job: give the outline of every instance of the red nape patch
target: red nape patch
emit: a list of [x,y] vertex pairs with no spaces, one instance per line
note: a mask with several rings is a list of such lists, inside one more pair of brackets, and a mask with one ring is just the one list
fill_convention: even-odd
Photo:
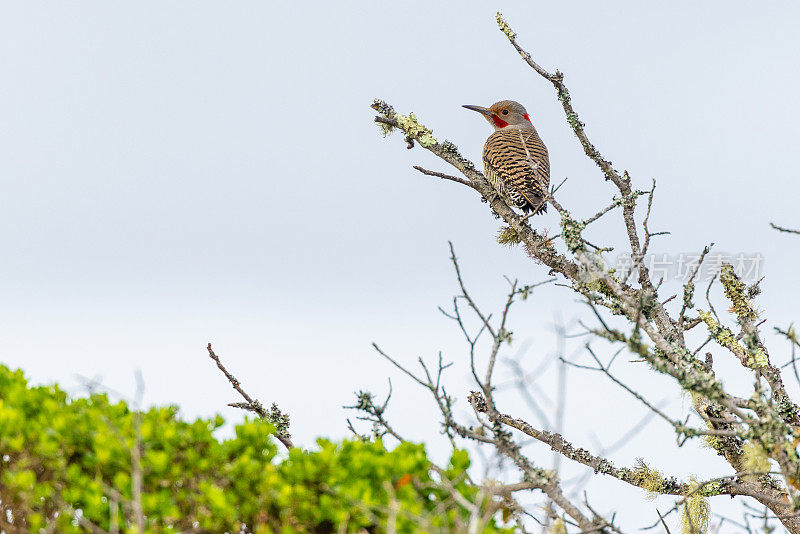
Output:
[[502,128],[508,126],[508,123],[504,121],[495,115],[492,116],[494,122],[497,127]]
[[531,120],[529,116],[529,114],[525,114],[524,117],[528,122],[531,122]]

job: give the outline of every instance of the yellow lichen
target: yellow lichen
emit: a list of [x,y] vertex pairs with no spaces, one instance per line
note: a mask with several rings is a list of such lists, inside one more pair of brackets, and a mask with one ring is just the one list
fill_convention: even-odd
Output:
[[508,226],[503,226],[498,232],[496,239],[499,244],[504,245],[511,246],[519,244],[521,240],[519,236],[515,230]]
[[383,136],[385,137],[387,136],[394,131],[394,127],[391,125],[381,122],[377,122],[378,127]]
[[[707,532],[710,513],[710,505],[706,496],[700,491],[696,491],[686,498],[680,510],[681,524],[681,534],[704,534]],[[693,486],[692,490],[696,489],[698,484],[696,479],[692,478]]]
[[511,40],[516,39],[516,33],[512,30],[508,24],[504,19],[502,13],[498,11],[496,14],[496,19],[499,27],[502,32]]
[[395,118],[398,124],[399,128],[411,137],[417,140],[422,146],[427,148],[436,144],[437,140],[432,136],[432,130],[419,123],[413,112],[408,115],[397,114]]
[[614,299],[616,298],[616,296],[611,288],[603,278],[597,277],[595,279],[590,281],[585,285],[591,290],[597,292],[609,298]]
[[741,320],[748,321],[754,321],[758,316],[758,312],[751,304],[748,297],[745,284],[737,277],[732,266],[727,263],[723,263],[720,273],[720,279],[726,295],[732,304],[731,309]]
[[[743,446],[743,454],[744,458],[743,465],[744,471],[762,473],[768,473],[771,468],[769,457],[765,450],[757,443],[748,440]],[[754,479],[757,477],[753,476],[748,478]]]
[[562,212],[561,217],[562,235],[564,240],[571,252],[576,252],[576,251],[584,248],[585,241],[583,239],[581,233],[587,225],[583,222],[572,219],[566,212]]
[[759,347],[754,350],[752,356],[755,362],[758,367],[766,367],[769,365],[769,361],[767,355],[764,350]]
[[722,443],[720,441],[716,436],[708,435],[704,435],[702,438],[703,445],[707,446],[716,450],[718,450],[722,447]]
[[736,338],[730,329],[718,323],[712,316],[710,312],[703,310],[699,310],[698,313],[700,319],[704,321],[708,329],[709,333],[718,344],[730,350],[738,356],[747,354],[746,365],[751,368],[758,368],[768,366],[769,362],[766,354],[761,348],[757,346],[748,351],[737,342]]
[[566,527],[563,518],[557,518],[551,525],[548,530],[549,534],[567,534]]
[[658,470],[652,469],[645,463],[642,458],[637,459],[634,471],[638,479],[638,485],[647,492],[646,497],[651,500],[655,498],[663,492],[664,482],[663,476]]

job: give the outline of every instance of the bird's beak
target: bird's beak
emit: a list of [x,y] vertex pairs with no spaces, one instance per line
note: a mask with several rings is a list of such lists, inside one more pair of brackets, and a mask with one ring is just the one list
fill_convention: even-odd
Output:
[[489,109],[484,107],[471,105],[463,105],[464,108],[478,112],[488,117],[491,117],[494,113]]

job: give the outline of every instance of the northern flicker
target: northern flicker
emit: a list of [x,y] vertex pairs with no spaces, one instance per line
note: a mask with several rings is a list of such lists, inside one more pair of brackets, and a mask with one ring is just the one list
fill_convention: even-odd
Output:
[[544,198],[549,188],[549,160],[547,150],[533,125],[525,108],[517,102],[509,100],[503,100],[487,108],[469,105],[463,107],[481,113],[484,117],[495,129],[484,144],[483,157],[486,177],[495,190],[506,203],[527,212],[542,213],[546,211],[546,202]]

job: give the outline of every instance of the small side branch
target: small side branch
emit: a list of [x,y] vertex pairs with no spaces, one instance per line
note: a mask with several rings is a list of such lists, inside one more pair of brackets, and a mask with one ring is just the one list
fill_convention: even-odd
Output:
[[577,114],[573,108],[569,92],[563,82],[564,75],[558,71],[551,74],[533,60],[531,55],[516,42],[516,35],[503,18],[502,13],[497,12],[497,21],[502,31],[525,62],[540,75],[552,83],[558,94],[558,98],[561,102],[568,121],[579,140],[585,152],[598,166],[604,174],[606,178],[618,186],[621,190],[625,189],[630,192],[630,178],[620,175],[613,167],[610,161],[606,160],[590,141],[584,130],[584,125],[579,119]]
[[[677,440],[678,446],[682,446],[688,438],[699,436],[717,436],[734,437],[739,436],[739,432],[732,430],[702,430],[689,427],[683,422],[672,418],[651,403],[642,395],[630,387],[610,372],[610,364],[604,365],[592,349],[588,343],[584,346],[595,362],[597,367],[588,366],[575,364],[564,360],[563,361],[568,364],[579,368],[602,372],[613,382],[630,394],[654,413],[671,425],[675,430],[677,434]],[[740,423],[737,419],[725,422]],[[614,357],[618,354],[623,349],[620,349]]]
[[227,370],[213,350],[209,342],[207,349],[210,357],[216,364],[220,370],[226,377],[236,391],[245,399],[245,403],[230,403],[229,406],[242,409],[256,413],[259,417],[276,426],[275,437],[288,449],[294,448],[289,431],[289,416],[281,411],[274,402],[269,410],[266,410],[260,401],[254,399],[242,388],[238,379]]
[[417,170],[423,174],[430,176],[438,177],[447,180],[453,181],[477,190],[477,189],[472,183],[465,179],[439,172],[435,171],[428,170],[414,164],[413,168]]
[[774,229],[779,231],[780,232],[794,234],[800,235],[800,230],[797,230],[783,227],[773,224],[775,223],[769,222],[770,226]]
[[[596,472],[608,475],[634,486],[653,491],[652,487],[648,487],[649,482],[639,469],[616,467],[607,459],[592,454],[585,449],[576,447],[564,439],[560,434],[538,430],[528,423],[524,421],[490,409],[481,393],[473,391],[469,396],[469,401],[477,413],[484,413],[491,422],[510,426],[539,441],[548,445],[563,456],[591,468]],[[683,495],[693,488],[690,484],[678,482],[674,477],[660,479],[657,492],[662,494]],[[727,490],[720,493],[728,494]]]

